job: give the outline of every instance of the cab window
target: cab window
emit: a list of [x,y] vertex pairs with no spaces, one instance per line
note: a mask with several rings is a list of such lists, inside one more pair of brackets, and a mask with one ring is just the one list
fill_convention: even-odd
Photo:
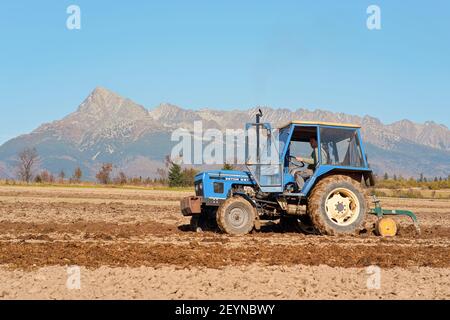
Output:
[[356,129],[338,128],[320,128],[320,135],[322,152],[326,152],[327,160],[327,164],[331,165],[340,166],[363,167],[364,163],[358,134]]

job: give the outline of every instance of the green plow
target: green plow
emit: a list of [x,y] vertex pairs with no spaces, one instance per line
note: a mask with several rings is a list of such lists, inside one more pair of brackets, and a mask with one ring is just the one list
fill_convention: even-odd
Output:
[[369,214],[373,214],[378,217],[379,221],[386,216],[392,215],[397,216],[407,216],[412,219],[414,225],[417,232],[420,233],[420,229],[416,215],[412,212],[407,210],[390,210],[384,209],[381,207],[380,200],[376,198],[375,194],[373,197],[373,203],[375,204],[375,208],[370,210]]

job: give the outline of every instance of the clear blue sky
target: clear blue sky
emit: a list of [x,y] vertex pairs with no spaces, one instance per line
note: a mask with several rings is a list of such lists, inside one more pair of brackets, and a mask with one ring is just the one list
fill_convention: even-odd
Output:
[[[360,115],[370,114],[387,123],[406,118],[419,122],[431,120],[450,126],[450,1],[365,1],[361,0],[337,1],[161,1],[38,1],[4,0],[0,6],[0,143],[13,136],[30,131],[42,123],[58,119],[73,111],[95,86],[105,86],[150,108],[162,102],[169,102],[188,108],[247,108],[259,105],[296,109],[300,107],[324,109]],[[372,3],[381,7],[382,30],[370,32],[366,27],[366,9]],[[81,30],[70,31],[66,28],[67,8],[71,3],[81,7]]]

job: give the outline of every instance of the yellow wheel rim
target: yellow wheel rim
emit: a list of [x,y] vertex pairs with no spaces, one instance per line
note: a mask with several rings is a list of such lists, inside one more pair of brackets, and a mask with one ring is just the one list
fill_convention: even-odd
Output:
[[357,197],[353,192],[348,189],[344,188],[337,188],[328,194],[325,204],[325,208],[328,218],[336,224],[340,226],[347,226],[355,222],[359,215],[360,211],[360,203]]
[[397,233],[397,225],[395,221],[391,218],[382,218],[378,220],[377,225],[377,232],[380,236],[387,237],[394,237]]

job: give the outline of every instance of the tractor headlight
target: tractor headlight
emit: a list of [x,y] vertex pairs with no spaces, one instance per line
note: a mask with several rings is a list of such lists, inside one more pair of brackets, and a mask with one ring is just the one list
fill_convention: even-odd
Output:
[[195,185],[195,189],[196,195],[202,195],[203,185],[201,181],[200,183],[196,184]]

